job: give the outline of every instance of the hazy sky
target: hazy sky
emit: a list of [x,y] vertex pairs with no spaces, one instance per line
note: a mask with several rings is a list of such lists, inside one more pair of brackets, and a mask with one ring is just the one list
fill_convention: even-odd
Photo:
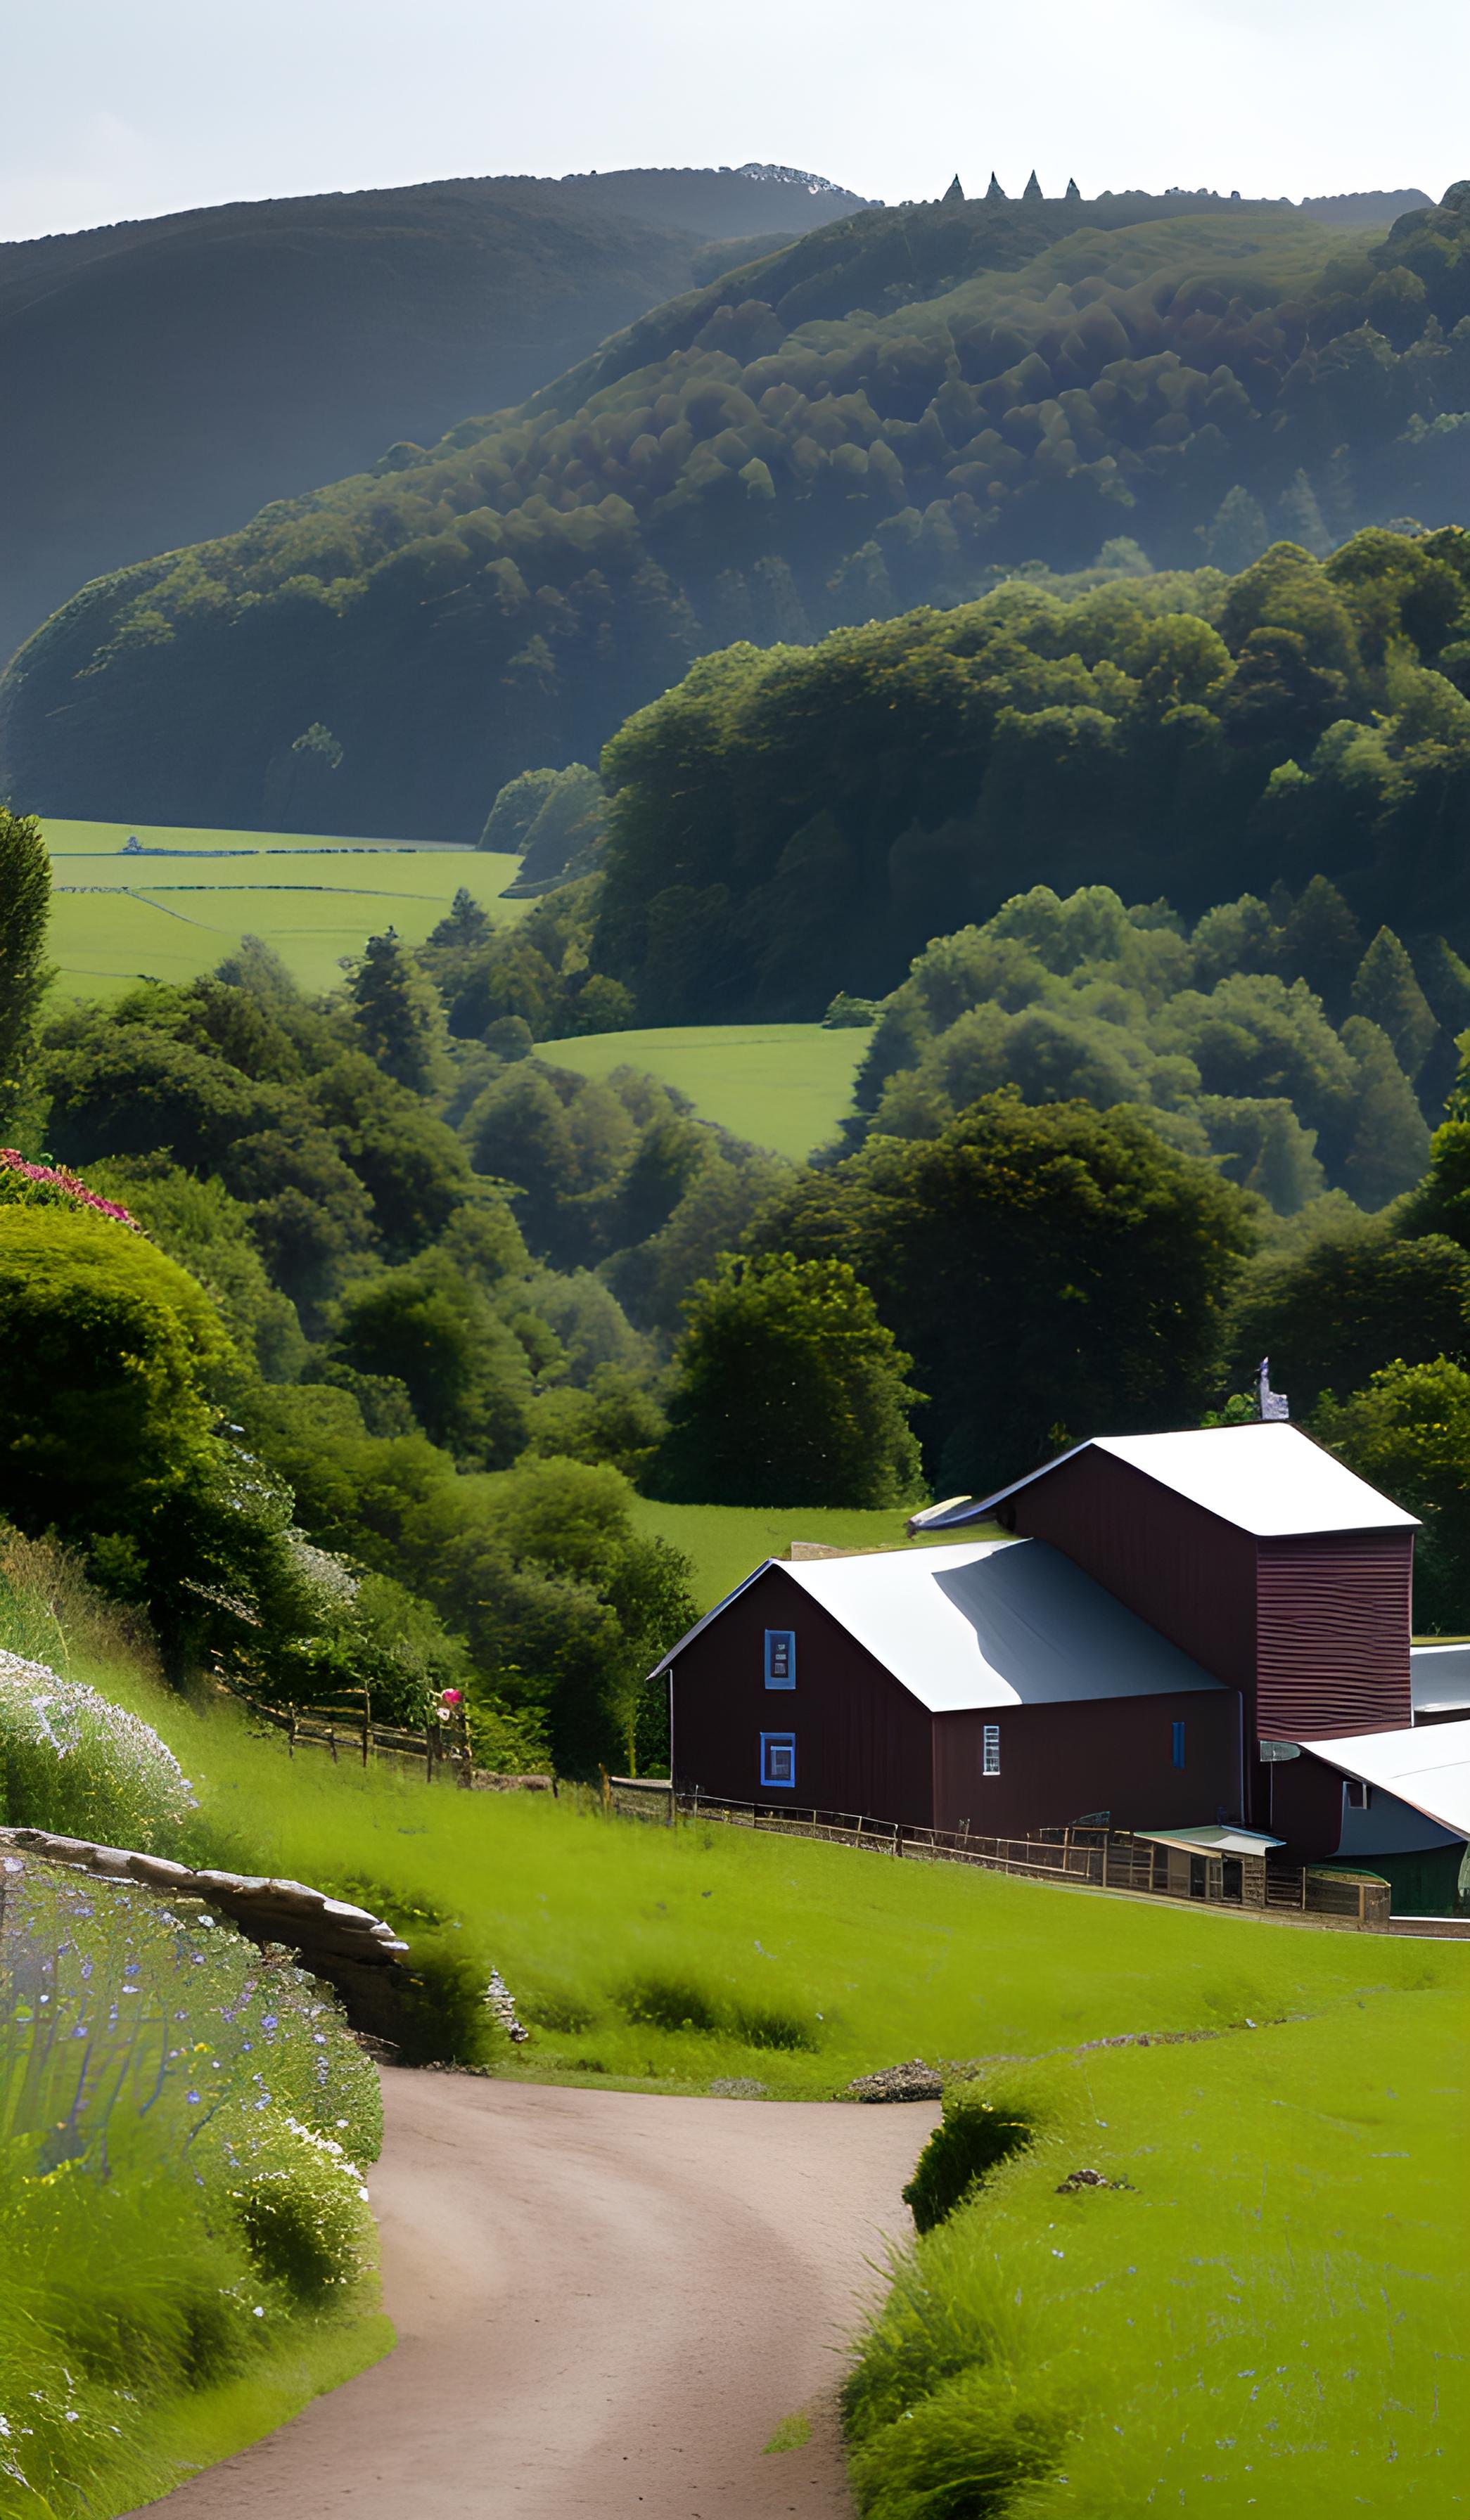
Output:
[[1045,192],[1197,184],[1274,197],[1418,184],[1435,196],[1470,170],[1465,110],[1470,33],[1464,0],[931,0],[920,10],[886,0],[739,0],[735,6],[686,0],[0,0],[0,237],[35,236],[222,200],[390,185],[447,175],[772,160],[805,167],[886,200],[934,196],[957,168],[968,191],[983,188],[992,165],[1013,194],[1035,163]]

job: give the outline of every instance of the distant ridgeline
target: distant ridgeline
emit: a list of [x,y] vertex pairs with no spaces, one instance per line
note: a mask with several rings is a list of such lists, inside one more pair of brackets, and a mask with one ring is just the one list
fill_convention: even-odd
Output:
[[[654,311],[511,414],[464,422],[432,449],[398,445],[369,472],[264,510],[245,531],[99,579],[63,607],[20,653],[0,689],[0,788],[38,810],[204,825],[281,821],[303,741],[315,734],[313,823],[324,831],[473,839],[500,785],[526,767],[583,760],[703,653],[741,641],[804,645],[827,629],[975,600],[1017,566],[1241,570],[1276,537],[1324,555],[1366,523],[1457,518],[1470,492],[1470,185],[1455,186],[1439,208],[1410,210],[1382,242],[1333,234],[1307,211],[1185,196],[935,202],[854,212]],[[1110,721],[1101,641],[1056,702]],[[1352,658],[1323,651],[1310,669],[1344,675],[1347,712],[1370,705]],[[1170,599],[1211,616],[1226,592],[1215,577]],[[1313,684],[1312,732],[1345,708]],[[1276,747],[1276,764],[1301,752],[1301,727]]]

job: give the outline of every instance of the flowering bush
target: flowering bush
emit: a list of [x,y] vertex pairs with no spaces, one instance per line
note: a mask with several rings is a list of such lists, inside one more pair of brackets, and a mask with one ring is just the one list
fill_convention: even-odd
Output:
[[0,1822],[40,1827],[149,1851],[171,1841],[196,1802],[173,1754],[146,1723],[104,1699],[87,1685],[14,1654],[0,1651]]
[[89,1190],[79,1178],[64,1168],[29,1162],[15,1148],[0,1148],[0,1203],[88,1208],[124,1226],[131,1232],[141,1233],[142,1227],[124,1206]]
[[110,2478],[124,2474],[128,2509],[178,2481],[154,2446],[155,2410],[171,2396],[247,2371],[262,2350],[287,2344],[299,2308],[355,2317],[372,2306],[373,2230],[360,2163],[381,2144],[381,2105],[374,2069],[349,2036],[336,2003],[282,1953],[265,1954],[196,1907],[127,1883],[95,1882],[12,1852],[0,1856],[0,2513],[120,2507]]

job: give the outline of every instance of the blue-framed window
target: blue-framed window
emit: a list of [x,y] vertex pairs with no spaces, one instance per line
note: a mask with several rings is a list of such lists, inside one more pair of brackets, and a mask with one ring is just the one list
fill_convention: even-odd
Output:
[[1174,1721],[1171,1726],[1171,1757],[1173,1769],[1183,1770],[1185,1766],[1185,1725],[1183,1721]]
[[983,1774],[987,1777],[1000,1775],[1000,1730],[998,1724],[986,1724],[983,1728]]
[[796,1781],[796,1740],[794,1732],[762,1732],[760,1736],[760,1784],[765,1788],[794,1789]]
[[793,1631],[765,1630],[764,1635],[764,1685],[767,1689],[794,1689],[796,1683],[796,1639]]

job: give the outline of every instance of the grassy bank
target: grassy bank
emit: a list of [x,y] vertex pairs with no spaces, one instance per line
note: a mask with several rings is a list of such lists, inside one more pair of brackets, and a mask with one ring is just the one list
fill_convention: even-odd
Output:
[[376,2242],[361,2167],[380,2149],[381,2107],[375,2074],[320,1989],[282,1955],[270,1958],[188,1901],[168,1901],[130,1882],[93,1883],[6,1848],[0,1892],[0,2513],[72,2520],[129,2510],[296,2412],[311,2396],[374,2362],[393,2341],[377,2306]]
[[541,1797],[468,1795],[380,1767],[366,1772],[306,1751],[289,1762],[278,1738],[253,1735],[230,1706],[200,1711],[115,1674],[111,1684],[160,1727],[193,1782],[201,1808],[184,1832],[193,1851],[235,1866],[308,1879],[387,1912],[424,1951],[461,1953],[477,1972],[500,1967],[535,2036],[527,2049],[498,2051],[496,2066],[536,2079],[592,2074],[697,2089],[725,2074],[754,2075],[778,2094],[812,2097],[839,2090],[855,2074],[917,2052],[939,2060],[1032,2055],[1125,2032],[1202,2028],[1331,2010],[1373,1989],[1470,1984],[1470,1950],[1309,1931],[1100,1897],[701,1823],[660,1830]]
[[[1470,2400],[1465,2389],[1465,2128],[1470,2036],[1466,1992],[1426,1984],[1412,1992],[1376,1992],[1319,2018],[1260,2027],[1202,2044],[1103,2050],[988,2079],[989,2097],[1034,2119],[1036,2138],[904,2258],[865,2338],[848,2396],[856,2486],[866,2520],[1005,2513],[1007,2520],[1111,2520],[1158,2508],[1234,2519],[1247,2511],[1315,2520],[1355,2509],[1449,2513],[1470,2503]],[[1126,2185],[1056,2192],[1080,2167]]]

